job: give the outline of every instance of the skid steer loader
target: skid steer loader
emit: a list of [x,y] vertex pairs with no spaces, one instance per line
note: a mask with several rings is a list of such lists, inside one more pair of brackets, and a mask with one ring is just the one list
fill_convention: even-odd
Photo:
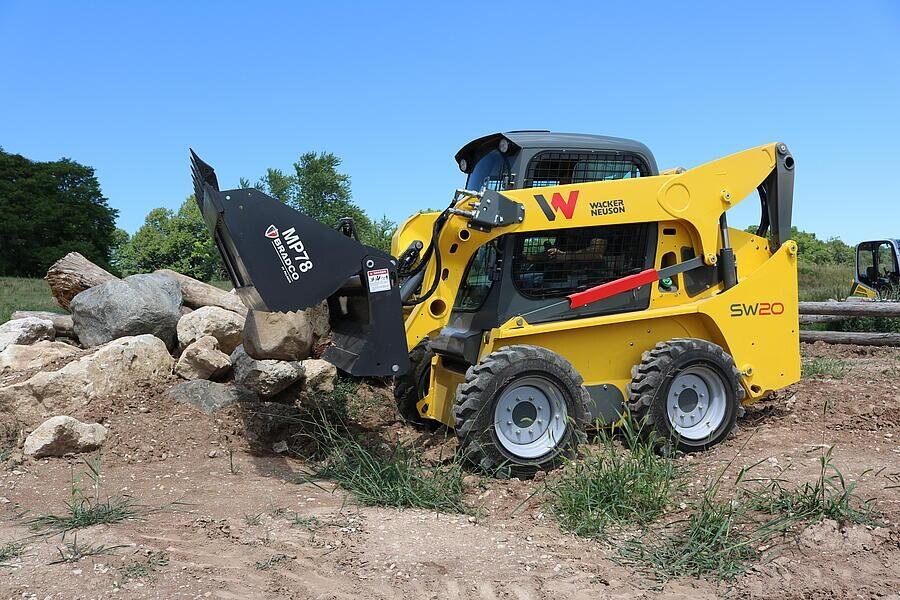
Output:
[[[796,247],[790,236],[794,161],[785,144],[771,143],[688,169],[659,170],[650,149],[635,141],[601,136],[520,131],[484,136],[464,146],[455,157],[467,180],[444,210],[417,214],[398,227],[389,254],[354,241],[347,221],[334,230],[253,189],[220,191],[213,170],[192,153],[196,197],[240,297],[255,310],[294,311],[329,300],[334,338],[324,357],[352,376],[393,376],[399,412],[409,421],[441,423],[456,430],[462,456],[488,474],[525,477],[556,466],[572,455],[586,427],[617,424],[628,411],[685,452],[715,446],[731,432],[744,405],[800,379]],[[756,192],[762,213],[756,235],[728,227],[725,211]]]
[[856,255],[854,280],[851,285],[850,296],[864,298],[872,300],[900,300],[900,239],[885,239],[865,241],[860,243],[856,246]]

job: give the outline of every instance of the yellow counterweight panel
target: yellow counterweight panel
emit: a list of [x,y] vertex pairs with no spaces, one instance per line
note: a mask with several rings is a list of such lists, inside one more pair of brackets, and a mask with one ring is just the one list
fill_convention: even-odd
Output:
[[787,241],[772,257],[734,287],[698,304],[698,310],[720,331],[725,342],[723,346],[733,356],[736,366],[742,373],[749,401],[756,400],[770,392],[796,382],[800,377],[799,325],[797,280],[797,247],[795,241]]

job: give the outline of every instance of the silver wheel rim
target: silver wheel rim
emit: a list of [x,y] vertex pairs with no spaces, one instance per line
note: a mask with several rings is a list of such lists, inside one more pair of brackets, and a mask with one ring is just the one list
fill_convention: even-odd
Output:
[[667,400],[667,413],[671,426],[682,439],[697,441],[707,439],[713,435],[720,427],[725,418],[727,410],[727,391],[722,377],[709,367],[701,366],[692,366],[683,370],[673,381],[669,389]]
[[503,392],[495,406],[494,428],[499,444],[508,452],[517,458],[530,459],[540,457],[554,450],[562,440],[567,426],[567,406],[560,388],[550,380],[539,376],[529,376],[514,382]]

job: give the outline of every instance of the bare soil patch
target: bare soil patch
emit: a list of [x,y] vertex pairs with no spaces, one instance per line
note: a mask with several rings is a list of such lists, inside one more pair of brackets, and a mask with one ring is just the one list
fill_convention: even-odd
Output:
[[[69,498],[72,479],[85,470],[81,458],[9,462],[0,475],[0,544],[25,539],[25,552],[0,566],[0,598],[425,598],[531,599],[570,598],[790,598],[897,597],[900,581],[900,354],[897,350],[808,345],[803,348],[805,361],[824,358],[842,361],[843,375],[811,377],[747,410],[737,434],[712,451],[680,458],[690,478],[687,496],[731,462],[726,479],[742,466],[760,462],[759,472],[799,483],[815,476],[823,446],[835,446],[835,462],[847,479],[857,481],[862,496],[874,499],[884,516],[885,527],[841,526],[826,520],[764,552],[763,559],[745,574],[726,583],[688,578],[663,583],[616,562],[616,548],[607,541],[582,539],[560,531],[539,491],[544,482],[498,481],[467,475],[467,500],[473,515],[449,515],[409,509],[403,511],[358,506],[340,488],[308,480],[309,462],[270,450],[284,432],[259,425],[265,416],[236,405],[209,417],[164,396],[165,385],[131,390],[82,406],[72,417],[106,424],[112,433],[102,455],[103,493],[128,497],[139,509],[137,519],[78,530],[77,543],[110,550],[72,562],[59,562],[60,553],[76,534],[37,535],[26,526],[27,517],[61,511]],[[447,432],[421,433],[399,423],[390,398],[374,387],[360,385],[355,403],[359,434],[374,442],[404,439],[424,449],[433,461],[451,455],[456,442]]]

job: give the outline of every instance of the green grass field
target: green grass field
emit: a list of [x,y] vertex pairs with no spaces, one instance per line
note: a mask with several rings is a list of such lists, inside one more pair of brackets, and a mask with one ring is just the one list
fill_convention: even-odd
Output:
[[15,310],[35,310],[59,312],[65,312],[52,297],[48,284],[42,279],[32,279],[8,277],[0,277],[0,323],[6,322]]
[[[41,279],[31,279],[7,277],[0,277],[0,323],[7,321],[11,313],[17,310],[46,310],[58,312],[64,312],[55,302],[45,281]],[[852,266],[832,265],[801,265],[799,271],[800,299],[807,301],[827,300],[831,298],[842,299],[848,294],[853,276]],[[229,281],[214,281],[210,283],[225,290],[230,290],[232,286]]]

